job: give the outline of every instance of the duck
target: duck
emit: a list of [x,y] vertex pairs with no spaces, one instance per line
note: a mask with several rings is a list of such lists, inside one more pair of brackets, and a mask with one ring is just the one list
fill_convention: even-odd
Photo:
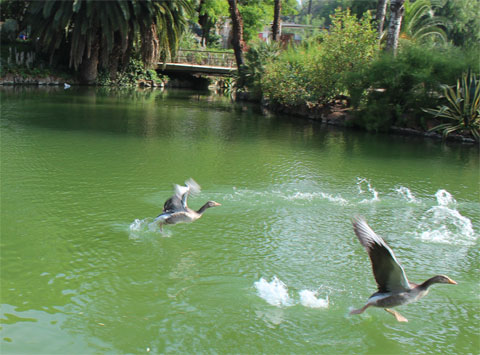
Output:
[[189,223],[193,222],[199,219],[207,209],[212,207],[221,206],[221,204],[214,201],[208,201],[196,211],[188,207],[187,202],[187,198],[189,194],[195,194],[201,191],[201,187],[192,179],[185,181],[185,186],[181,186],[177,184],[174,185],[174,195],[165,202],[162,213],[155,218],[154,222],[158,223],[162,232],[163,230],[163,225],[166,224]]
[[359,309],[352,310],[349,314],[360,314],[370,307],[376,307],[383,308],[395,317],[398,322],[409,322],[406,318],[396,311],[390,308],[403,305],[419,300],[427,294],[430,286],[434,284],[458,284],[455,281],[444,275],[437,275],[432,277],[420,284],[416,284],[408,281],[404,270],[397,260],[392,250],[381,237],[374,232],[363,218],[357,217],[352,220],[354,231],[358,239],[369,255],[374,277],[378,287],[378,291],[372,294],[363,307]]

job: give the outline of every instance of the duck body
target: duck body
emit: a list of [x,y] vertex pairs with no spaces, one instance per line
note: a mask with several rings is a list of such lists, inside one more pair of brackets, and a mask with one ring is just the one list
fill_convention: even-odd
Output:
[[383,308],[394,316],[398,321],[407,322],[408,320],[397,312],[389,309],[393,307],[407,304],[418,300],[426,295],[430,286],[436,283],[456,284],[456,282],[444,275],[437,275],[427,280],[421,284],[416,284],[408,281],[403,268],[398,262],[393,252],[383,239],[374,232],[362,218],[355,218],[352,223],[357,237],[368,253],[371,261],[374,276],[378,287],[378,291],[371,295],[364,307],[350,312],[352,314],[358,314],[362,313],[370,306]]
[[200,186],[192,179],[185,182],[185,186],[175,185],[175,194],[165,202],[162,213],[153,220],[158,223],[162,230],[163,224],[192,223],[201,217],[206,209],[211,207],[220,206],[221,204],[213,201],[209,201],[202,206],[199,210],[195,211],[187,206],[187,198],[189,193],[198,193],[200,190]]

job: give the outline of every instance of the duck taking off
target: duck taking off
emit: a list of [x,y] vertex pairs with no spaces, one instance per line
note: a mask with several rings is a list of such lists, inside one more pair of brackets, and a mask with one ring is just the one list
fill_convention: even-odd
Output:
[[158,223],[162,231],[164,223],[165,224],[190,223],[200,218],[203,214],[205,210],[211,207],[220,206],[221,204],[214,201],[209,201],[202,206],[199,210],[195,211],[187,206],[187,198],[189,194],[194,194],[200,192],[200,186],[192,179],[190,179],[185,182],[185,186],[181,186],[176,184],[174,186],[174,195],[166,201],[162,212],[154,221]]
[[438,275],[431,278],[420,284],[416,284],[409,282],[402,267],[398,262],[393,252],[383,239],[379,236],[371,229],[363,218],[355,218],[352,222],[355,234],[368,253],[370,258],[374,276],[378,286],[378,291],[371,295],[366,304],[361,308],[350,312],[350,314],[358,314],[362,313],[370,306],[385,308],[386,311],[394,315],[398,322],[408,322],[408,320],[397,312],[388,308],[410,303],[418,300],[427,294],[429,286],[435,283],[458,284],[448,277],[443,275]]

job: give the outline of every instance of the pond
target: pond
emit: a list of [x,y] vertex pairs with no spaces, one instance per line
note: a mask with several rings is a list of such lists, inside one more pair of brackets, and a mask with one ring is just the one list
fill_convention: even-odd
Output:
[[[6,354],[28,354],[267,353],[327,353],[477,353],[480,347],[479,268],[479,147],[416,138],[368,133],[329,127],[300,119],[262,114],[253,106],[232,103],[228,98],[190,91],[115,91],[87,88],[1,88],[1,353]],[[382,309],[370,308],[362,315],[348,315],[353,308],[360,308],[376,289],[368,255],[355,237],[350,219],[363,215],[374,230],[388,242],[412,282],[421,282],[436,274],[447,274],[459,285],[434,285],[424,299],[396,309],[410,321],[402,324]],[[166,225],[162,233],[153,222],[172,193],[174,183],[181,185],[191,177],[202,186],[201,192],[188,198],[188,205],[196,209],[211,199],[223,205],[207,210],[201,219],[191,224]]]

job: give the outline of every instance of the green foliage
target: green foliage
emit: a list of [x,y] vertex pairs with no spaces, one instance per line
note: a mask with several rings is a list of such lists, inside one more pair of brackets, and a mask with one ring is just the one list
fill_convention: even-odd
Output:
[[251,93],[254,99],[260,99],[262,95],[261,82],[265,72],[266,64],[274,61],[279,55],[281,51],[280,45],[276,42],[267,43],[263,41],[256,41],[251,46],[247,53],[245,55],[245,67],[242,73],[244,78],[240,78],[239,83],[245,85]]
[[262,82],[262,89],[265,96],[274,103],[291,106],[303,104],[307,102],[314,104],[323,104],[328,103],[335,97],[343,92],[346,87],[347,72],[358,70],[363,67],[374,58],[378,50],[376,38],[377,34],[368,17],[358,20],[348,10],[344,11],[338,10],[331,18],[332,24],[329,32],[322,33],[318,41],[307,42],[299,47],[291,47],[280,55],[278,59],[267,64]]
[[189,0],[163,1],[138,1],[128,0],[97,1],[91,0],[63,1],[54,1],[34,1],[30,3],[28,16],[26,22],[32,26],[32,36],[38,39],[38,44],[53,57],[61,47],[68,47],[69,51],[70,65],[76,68],[84,61],[95,61],[96,48],[100,49],[100,59],[104,68],[108,68],[110,62],[114,63],[119,57],[130,55],[135,47],[141,52],[143,61],[148,64],[152,63],[159,57],[165,57],[176,50],[178,44],[178,40],[186,22],[185,12],[192,11]]
[[257,34],[262,31],[264,26],[271,22],[273,18],[273,6],[263,1],[255,2],[249,1],[245,4],[239,4],[239,10],[242,16],[243,20],[244,27],[243,31],[244,39],[247,42],[257,37]]
[[100,72],[96,82],[97,85],[104,86],[136,87],[140,81],[150,81],[159,86],[163,83],[164,84],[168,81],[168,77],[164,75],[158,75],[156,71],[152,69],[147,69],[142,61],[138,58],[131,57],[128,64],[117,76],[116,79],[111,79],[109,72],[105,70]]
[[2,44],[11,42],[15,41],[16,38],[18,34],[18,24],[16,20],[14,19],[6,19],[6,21],[1,25],[0,30],[0,39],[2,43]]
[[448,122],[436,126],[431,130],[442,131],[445,137],[454,132],[459,131],[467,131],[471,133],[476,140],[480,140],[480,79],[470,71],[462,75],[462,78],[457,80],[456,86],[443,85],[444,96],[447,102],[446,104],[440,106],[435,109],[424,109],[424,111],[437,117],[446,118]]
[[445,18],[434,15],[434,8],[432,5],[433,0],[416,0],[414,1],[406,0],[404,4],[405,10],[404,16],[402,22],[401,33],[401,37],[411,39],[418,42],[423,42],[429,40],[436,42],[447,42],[447,35],[444,30],[447,22]]
[[[258,33],[262,31],[264,27],[270,24],[273,20],[274,0],[239,0],[239,10],[243,19],[244,27],[244,40],[247,42],[257,38]],[[282,0],[282,10],[281,12],[282,16],[297,14],[297,5],[296,0]]]
[[22,16],[28,0],[0,0],[0,21],[4,22],[8,19],[12,19],[19,20]]
[[[330,16],[335,13],[336,9],[341,8],[345,10],[350,9],[352,14],[359,18],[367,11],[375,11],[378,0],[364,0],[360,1],[356,0],[324,0],[320,1],[312,0],[305,0],[301,2],[302,6],[300,13],[300,20],[302,23],[321,24],[331,25]],[[311,13],[308,15],[308,10],[310,5],[311,5],[310,9]]]
[[446,18],[447,20],[447,33],[449,40],[452,40],[455,45],[465,47],[470,47],[474,46],[478,48],[480,45],[480,0],[444,0],[444,5],[439,8],[436,12],[437,14]]
[[441,49],[433,47],[411,45],[402,47],[396,58],[385,53],[367,66],[349,74],[348,87],[352,104],[358,111],[355,123],[370,130],[387,130],[391,125],[416,128],[426,128],[422,107],[434,107],[438,101],[439,96],[437,89],[441,83],[454,83],[457,77],[475,63],[475,56],[470,57],[456,48],[449,47]]

